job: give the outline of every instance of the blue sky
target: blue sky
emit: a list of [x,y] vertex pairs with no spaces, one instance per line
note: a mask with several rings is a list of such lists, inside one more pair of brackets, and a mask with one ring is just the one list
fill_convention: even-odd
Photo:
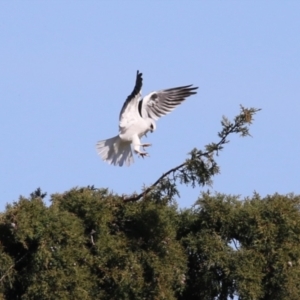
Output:
[[[49,194],[66,191],[73,187],[91,185],[106,187],[120,195],[140,191],[143,185],[150,185],[164,172],[181,163],[188,157],[187,153],[195,147],[200,148],[211,142],[216,141],[222,115],[233,117],[239,112],[239,105],[262,108],[251,129],[253,137],[244,139],[233,137],[218,158],[222,173],[215,177],[212,191],[251,196],[254,190],[263,196],[275,193],[300,193],[299,176],[300,159],[299,125],[300,107],[300,1],[193,1],[0,1],[0,8],[0,176],[0,208],[3,212],[5,204],[17,200],[20,195],[27,196],[39,186]],[[143,160],[136,157],[134,166],[121,168],[107,165],[96,155],[95,142],[117,135],[118,129],[118,115],[124,101],[134,86],[136,69],[144,73],[143,93],[188,84],[199,86],[198,94],[190,98],[171,114],[159,120],[155,134],[149,134],[145,141],[152,143],[150,158]],[[182,197],[178,200],[180,207],[190,207],[204,188],[180,186]]]

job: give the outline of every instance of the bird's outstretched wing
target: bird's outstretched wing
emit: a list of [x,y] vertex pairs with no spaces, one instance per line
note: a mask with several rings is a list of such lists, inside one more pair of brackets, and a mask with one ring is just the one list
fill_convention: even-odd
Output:
[[119,116],[119,127],[122,128],[127,128],[135,121],[138,116],[138,103],[141,96],[142,81],[143,81],[141,72],[137,71],[136,80],[135,86],[131,94],[129,95],[124,103]]
[[176,106],[180,104],[188,97],[197,93],[196,90],[199,87],[192,87],[192,85],[184,86],[162,90],[153,92],[148,95],[144,97],[144,99],[139,102],[139,107],[138,107],[140,115],[144,118],[148,117],[156,120],[165,115],[171,112]]

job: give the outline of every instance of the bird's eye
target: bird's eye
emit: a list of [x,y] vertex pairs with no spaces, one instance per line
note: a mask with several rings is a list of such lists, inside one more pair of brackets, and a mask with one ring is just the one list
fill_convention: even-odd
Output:
[[152,130],[154,128],[153,124],[151,124],[150,127]]

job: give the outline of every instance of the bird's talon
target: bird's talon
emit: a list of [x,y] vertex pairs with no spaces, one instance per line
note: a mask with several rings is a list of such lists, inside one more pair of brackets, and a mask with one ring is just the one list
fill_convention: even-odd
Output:
[[143,147],[149,147],[153,145],[150,143],[145,143],[147,144],[142,144]]
[[149,157],[149,154],[146,152],[135,151],[137,150],[134,151],[138,154],[138,158],[139,157],[145,158],[143,157],[147,156]]
[[148,156],[148,153],[144,152],[140,152],[142,153],[139,153],[142,158],[145,158],[143,157]]
[[147,144],[143,144],[141,145],[144,151],[145,151],[145,147],[149,147],[153,145],[149,143],[145,143]]

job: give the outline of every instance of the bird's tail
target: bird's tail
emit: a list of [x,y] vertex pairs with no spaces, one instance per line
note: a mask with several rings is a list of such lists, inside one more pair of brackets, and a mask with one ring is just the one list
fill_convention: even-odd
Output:
[[121,140],[119,136],[115,136],[115,137],[105,140],[99,141],[96,146],[97,150],[97,152],[102,158],[102,159],[110,164],[122,166],[124,163],[128,166],[134,162],[132,151],[131,147],[130,142],[125,142]]

